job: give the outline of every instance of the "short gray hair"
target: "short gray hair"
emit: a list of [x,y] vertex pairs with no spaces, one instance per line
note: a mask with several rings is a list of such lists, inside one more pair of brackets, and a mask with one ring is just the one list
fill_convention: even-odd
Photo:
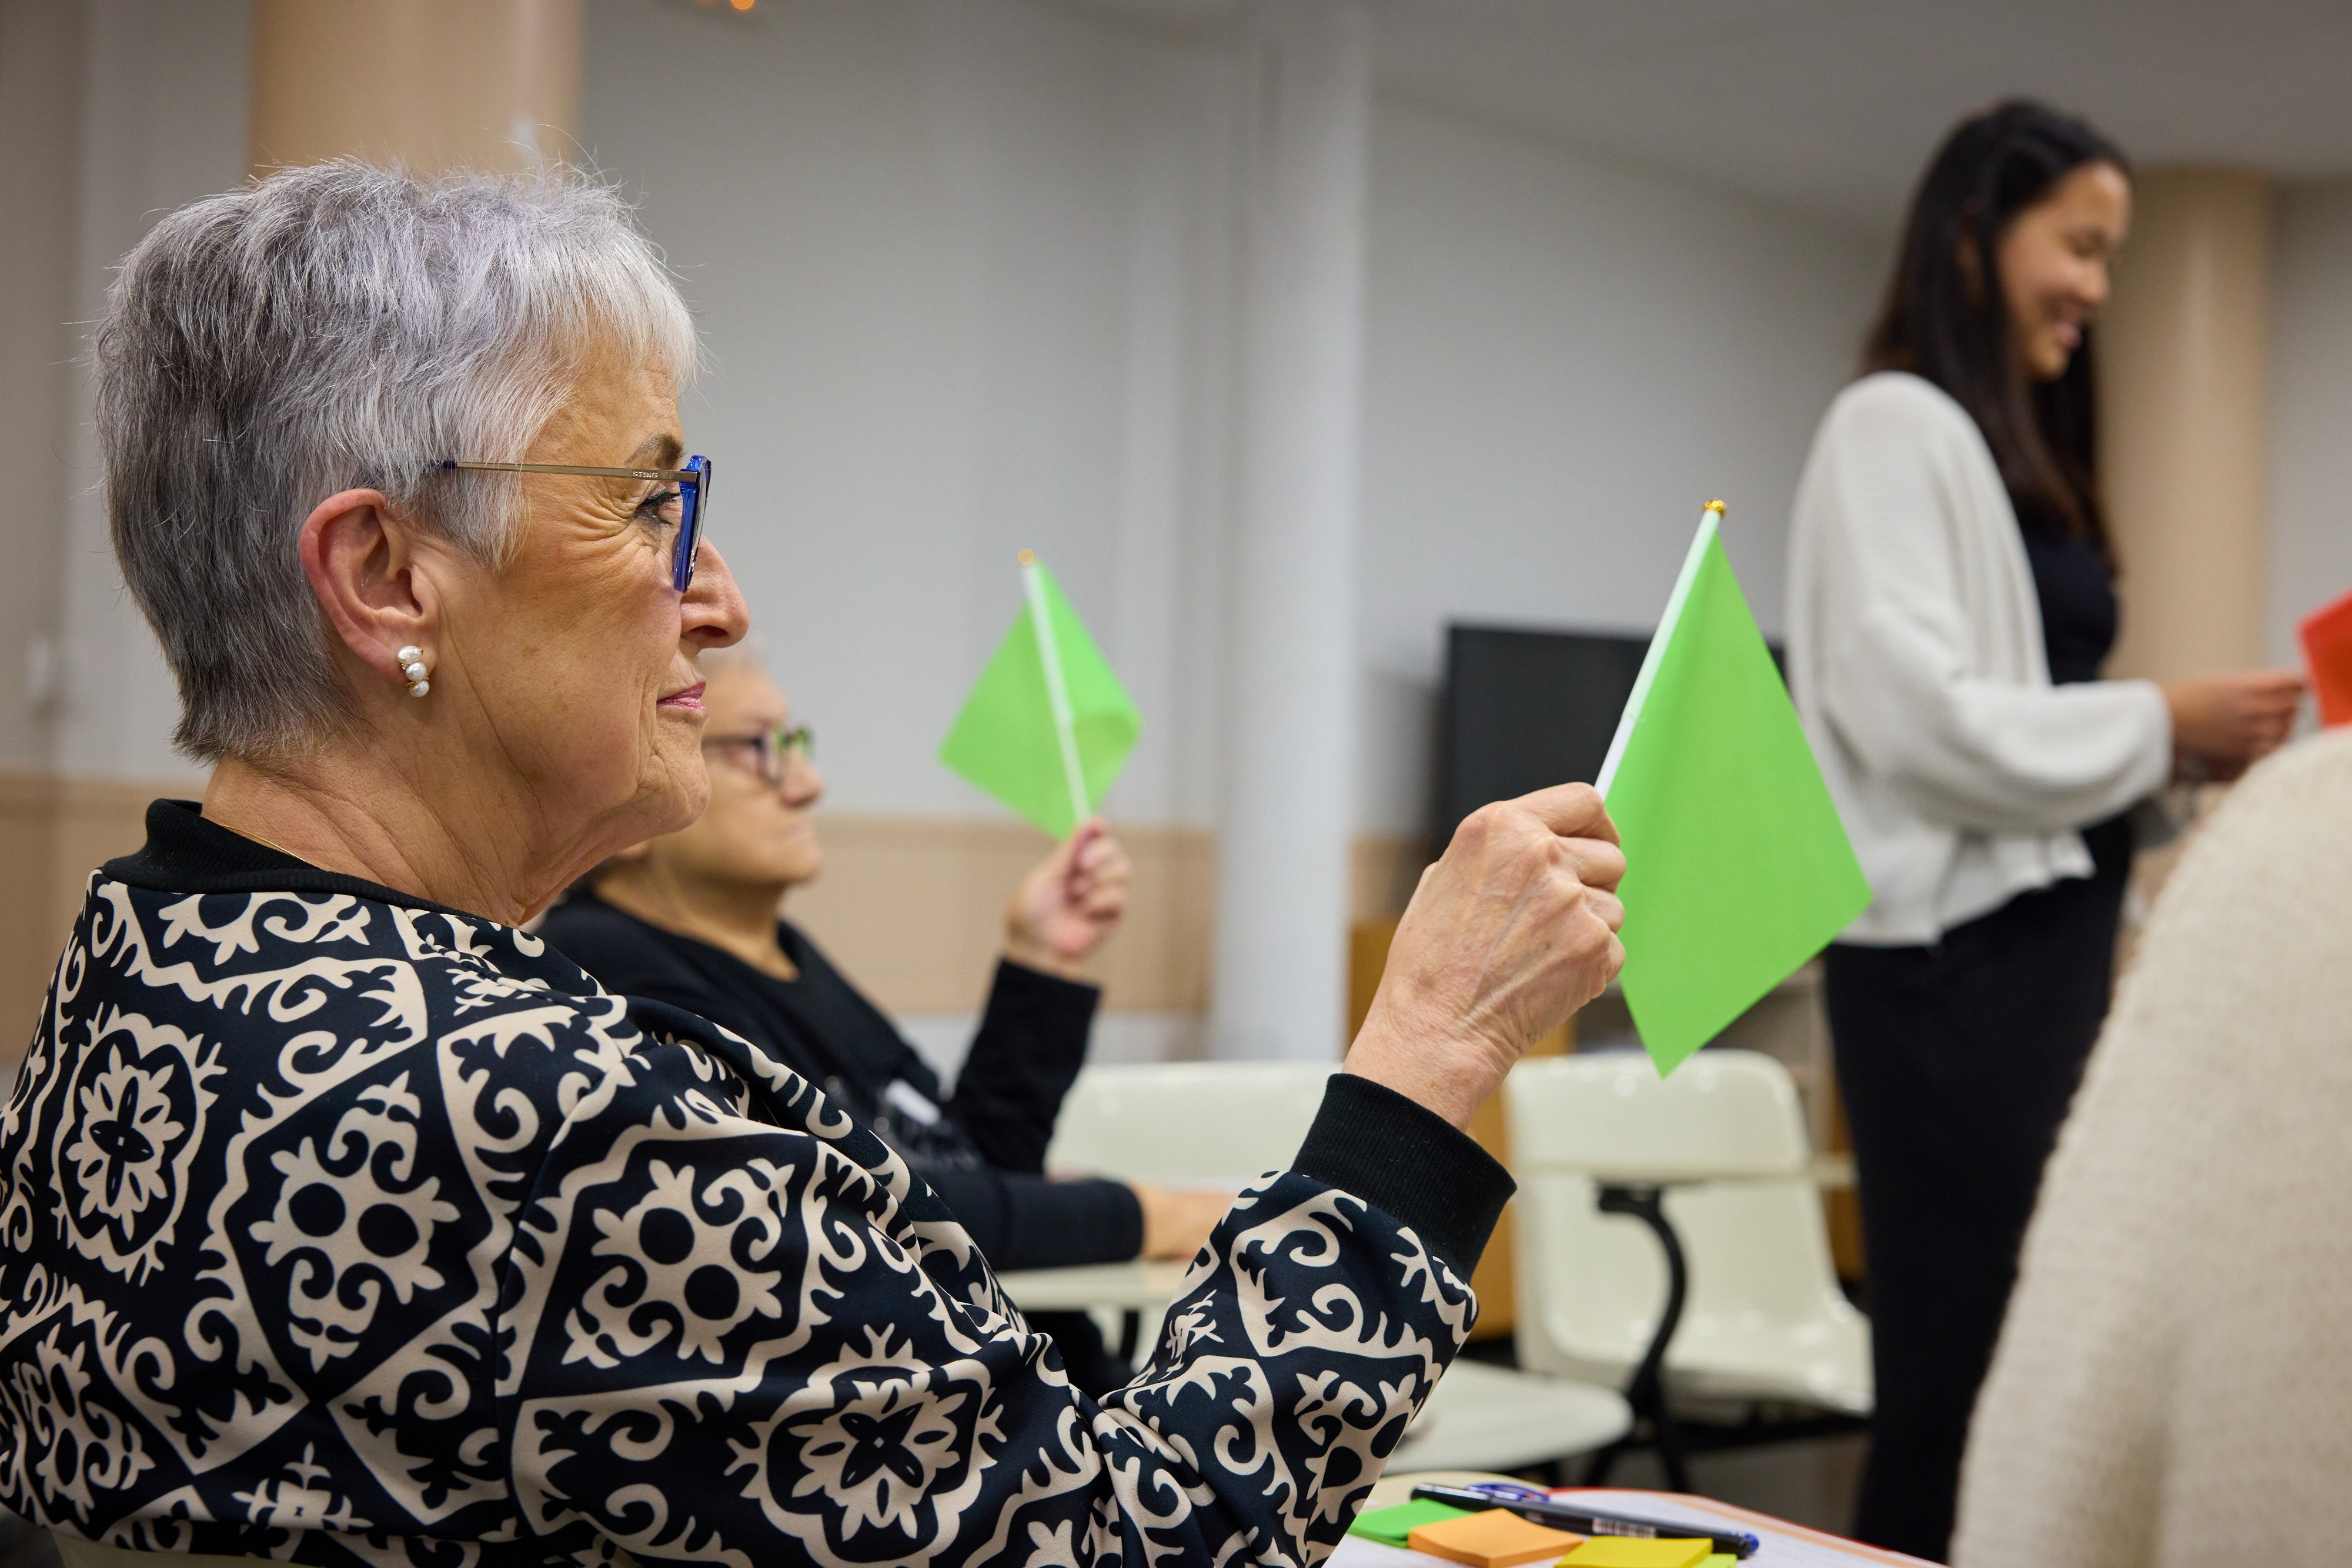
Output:
[[177,746],[195,759],[280,758],[311,748],[336,731],[350,706],[335,677],[326,625],[298,559],[299,525],[319,502],[345,488],[377,488],[396,508],[489,564],[509,550],[520,491],[513,476],[436,471],[441,459],[520,461],[593,353],[614,349],[667,366],[682,392],[698,367],[695,328],[662,260],[614,190],[574,171],[422,179],[349,160],[283,171],[171,213],[124,259],[95,332],[97,418],[112,540],[125,580],[159,637],[181,693]]

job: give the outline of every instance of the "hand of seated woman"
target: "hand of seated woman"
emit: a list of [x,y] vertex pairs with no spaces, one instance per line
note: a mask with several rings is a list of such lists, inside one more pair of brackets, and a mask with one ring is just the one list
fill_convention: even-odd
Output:
[[1025,967],[1071,978],[1078,977],[1080,964],[1118,924],[1124,913],[1131,868],[1127,852],[1099,816],[1087,821],[1024,879],[1007,908],[1004,956]]
[[1379,989],[1344,1070],[1370,1077],[1466,1129],[1471,1113],[1496,1088],[1525,1049],[1598,995],[1623,964],[1623,950],[1615,935],[1624,913],[1614,893],[1626,863],[1600,795],[1589,785],[1570,783],[1484,807],[1462,821],[1442,859],[1424,872],[1391,945]]
[[1224,1190],[1171,1188],[1138,1182],[1130,1185],[1143,1213],[1143,1239],[1139,1257],[1148,1260],[1190,1260],[1205,1245],[1213,1228],[1232,1207],[1236,1194]]

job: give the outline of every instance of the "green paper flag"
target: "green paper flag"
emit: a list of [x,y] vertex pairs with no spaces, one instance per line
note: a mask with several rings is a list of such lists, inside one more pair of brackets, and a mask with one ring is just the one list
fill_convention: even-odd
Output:
[[1626,852],[1623,989],[1638,1031],[1663,1077],[1831,941],[1869,904],[1872,895],[1785,688],[1736,580],[1717,534],[1721,504],[1709,506],[1638,676],[1598,782]]
[[1043,564],[1024,550],[1021,560],[1027,602],[995,651],[941,745],[940,762],[1057,839],[1066,838],[1115,782],[1140,734],[1141,717],[1101,653]]

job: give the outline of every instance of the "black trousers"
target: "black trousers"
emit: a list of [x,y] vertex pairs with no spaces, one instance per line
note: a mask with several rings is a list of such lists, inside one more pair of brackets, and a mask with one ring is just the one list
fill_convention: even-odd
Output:
[[1868,1278],[1876,1400],[1854,1531],[1860,1540],[1940,1563],[1947,1558],[1968,1421],[1995,1345],[2042,1170],[2108,1006],[2116,936],[2130,854],[2105,833],[2098,874],[2024,894],[1924,948],[1833,945],[1825,956],[1825,992],[1839,1082],[1852,1132]]

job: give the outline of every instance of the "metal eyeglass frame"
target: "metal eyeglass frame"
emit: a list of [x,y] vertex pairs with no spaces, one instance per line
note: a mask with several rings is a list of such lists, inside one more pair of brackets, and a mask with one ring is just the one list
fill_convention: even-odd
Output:
[[691,584],[698,555],[713,470],[709,458],[693,455],[682,469],[635,468],[445,460],[435,465],[443,472],[458,470],[544,474],[639,479],[677,485],[680,487],[681,518],[673,549],[672,577],[674,590],[683,595]]
[[804,759],[814,758],[814,737],[812,728],[804,723],[789,726],[779,725],[751,734],[706,736],[701,743],[705,749],[743,747],[751,749],[755,756],[755,775],[770,789],[779,788],[790,775],[793,755],[796,752]]

